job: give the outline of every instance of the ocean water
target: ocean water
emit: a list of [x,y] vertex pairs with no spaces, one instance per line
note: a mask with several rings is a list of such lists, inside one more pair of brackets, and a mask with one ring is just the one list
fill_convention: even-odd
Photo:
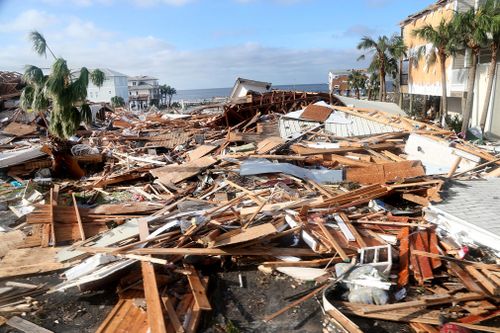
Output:
[[[204,89],[182,90],[177,90],[177,94],[173,97],[173,101],[196,101],[211,100],[217,97],[227,97],[230,95],[232,88],[212,88],[210,89]],[[312,92],[328,92],[328,84],[299,84],[297,85],[280,85],[272,86],[272,89],[285,90],[292,90]]]

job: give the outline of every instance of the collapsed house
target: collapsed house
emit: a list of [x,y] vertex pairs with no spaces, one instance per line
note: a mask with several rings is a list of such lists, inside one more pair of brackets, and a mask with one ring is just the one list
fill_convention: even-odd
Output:
[[[242,330],[278,331],[294,329],[292,318],[273,326],[280,316],[293,318],[292,311],[317,298],[324,310],[323,329],[329,332],[363,332],[356,318],[401,322],[418,332],[437,332],[441,316],[463,327],[492,332],[498,330],[486,321],[496,318],[499,290],[497,189],[500,160],[494,146],[476,146],[435,125],[410,119],[398,112],[386,112],[368,103],[362,107],[328,94],[285,91],[250,93],[227,104],[221,114],[168,115],[157,112],[136,113],[121,109],[106,113],[101,125],[79,131],[65,147],[57,147],[32,124],[9,123],[4,129],[0,166],[5,171],[1,191],[10,222],[0,234],[0,276],[5,282],[6,294],[0,294],[0,311],[8,318],[7,325],[17,328],[35,325],[30,314],[44,307],[33,299],[42,299],[48,293],[100,290],[113,280],[119,299],[103,320],[95,325],[96,332],[197,332],[210,326],[202,318],[220,313],[221,300],[212,300],[219,269],[238,273],[240,289],[246,287],[242,276],[251,272],[276,279],[285,276],[302,283],[300,291],[285,286],[285,294],[272,294],[266,302],[247,304],[258,318],[237,322]],[[61,271],[58,283],[22,285],[12,279]],[[58,330],[56,323],[44,322],[45,329]],[[26,131],[4,131],[9,126],[18,126]],[[217,324],[228,329],[230,318]],[[277,280],[280,285],[290,281]]]

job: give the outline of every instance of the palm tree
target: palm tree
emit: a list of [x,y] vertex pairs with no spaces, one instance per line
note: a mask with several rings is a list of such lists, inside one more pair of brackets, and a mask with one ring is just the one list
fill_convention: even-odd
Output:
[[124,99],[120,96],[115,96],[111,98],[111,103],[114,108],[118,107],[122,107],[126,104],[125,103]]
[[50,103],[52,107],[49,130],[52,135],[59,138],[67,138],[73,135],[78,128],[82,120],[87,122],[91,122],[91,111],[89,106],[86,102],[88,84],[90,79],[96,86],[101,87],[105,77],[103,72],[99,70],[90,71],[83,66],[79,71],[78,76],[68,68],[66,60],[62,58],[57,58],[53,52],[49,47],[43,35],[36,31],[32,31],[30,35],[34,50],[40,55],[46,56],[47,49],[55,60],[53,64],[49,75],[44,75],[42,70],[36,66],[28,65],[25,70],[23,77],[27,85],[22,92],[20,104],[23,109],[27,111],[31,110],[37,112],[42,113],[47,110]]
[[469,124],[470,116],[472,112],[473,104],[473,94],[477,69],[479,54],[482,45],[487,44],[487,27],[484,26],[483,19],[482,10],[475,11],[473,7],[465,13],[457,13],[454,17],[453,21],[454,27],[457,33],[455,35],[457,46],[461,48],[467,48],[471,50],[471,64],[468,72],[467,87],[467,93],[465,105],[461,130],[462,133],[466,133]]
[[[433,63],[438,59],[440,64],[441,78],[441,108],[440,112],[443,125],[447,115],[448,110],[447,99],[446,68],[446,58],[455,52],[453,40],[454,33],[453,24],[442,19],[439,24],[435,27],[429,24],[413,31],[413,35],[418,37],[431,44],[433,49],[431,51],[427,56],[426,60],[429,64]],[[417,56],[419,59],[426,50],[426,46],[422,46],[417,52]]]
[[[388,59],[387,53],[389,48],[389,44],[390,42],[388,36],[379,36],[377,40],[375,40],[367,36],[362,37],[360,43],[356,46],[360,50],[368,50],[367,54],[368,53],[373,53],[373,57],[369,69],[372,71],[377,70],[379,74],[379,80],[380,88],[379,97],[380,101],[385,101],[386,91],[385,82],[387,61]],[[357,59],[360,60],[365,59],[366,55],[364,54]]]
[[160,100],[160,105],[165,105],[166,103],[166,99],[168,88],[167,90],[167,85],[164,84],[159,86]]
[[174,95],[178,93],[177,92],[176,89],[170,86],[167,86],[166,89],[166,94],[168,97],[168,107],[172,106],[171,105],[171,102]]
[[366,77],[361,71],[357,70],[352,70],[348,77],[348,83],[351,89],[355,90],[356,92],[356,98],[360,100],[360,89],[365,89],[366,87],[366,82],[367,78]]
[[375,71],[373,72],[371,72],[371,73],[367,80],[366,85],[368,92],[368,97],[367,95],[368,100],[372,100],[372,97],[378,94],[380,87],[379,74]]
[[497,53],[500,45],[500,6],[497,0],[488,0],[483,6],[479,8],[478,13],[480,17],[479,27],[487,32],[487,45],[491,51],[491,60],[488,70],[488,79],[486,93],[480,120],[480,126],[483,133],[485,126],[491,99],[493,83],[493,78],[494,80],[497,64]]
[[386,72],[390,74],[394,81],[395,93],[397,93],[398,98],[401,98],[400,93],[400,89],[401,59],[407,57],[408,46],[407,48],[402,37],[398,35],[393,35],[390,40],[388,52],[390,56],[387,63],[387,68]]

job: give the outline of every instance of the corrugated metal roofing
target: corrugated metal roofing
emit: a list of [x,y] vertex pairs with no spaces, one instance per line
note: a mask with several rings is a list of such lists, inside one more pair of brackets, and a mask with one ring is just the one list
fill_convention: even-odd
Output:
[[[325,126],[325,131],[339,137],[349,137],[374,135],[401,131],[401,129],[349,114],[335,110],[328,118],[324,124]],[[289,139],[294,137],[301,133],[323,124],[319,122],[301,120],[303,109],[286,114],[280,118],[279,125],[280,136],[285,139]]]

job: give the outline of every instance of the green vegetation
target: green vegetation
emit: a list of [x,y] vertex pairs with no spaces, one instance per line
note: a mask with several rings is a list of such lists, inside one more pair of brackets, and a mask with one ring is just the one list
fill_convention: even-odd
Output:
[[119,107],[121,107],[125,106],[125,102],[123,98],[120,96],[115,96],[111,98],[111,103],[114,108]]
[[454,24],[443,19],[436,27],[429,24],[413,31],[413,35],[418,37],[431,44],[432,48],[431,52],[426,54],[426,46],[422,46],[417,53],[417,58],[421,58],[423,54],[425,54],[427,63],[432,64],[439,60],[441,75],[441,96],[445,97],[441,99],[441,105],[439,115],[443,124],[448,114],[447,102],[446,61],[447,57],[455,53],[456,47],[454,40],[455,33]]
[[73,135],[76,131],[82,121],[91,122],[91,111],[89,106],[86,102],[87,96],[87,89],[89,80],[93,82],[98,87],[102,86],[105,77],[103,72],[99,70],[90,71],[84,67],[80,69],[79,73],[71,72],[65,59],[56,57],[52,50],[49,47],[43,35],[36,31],[32,31],[30,35],[34,50],[40,55],[46,56],[47,49],[54,59],[50,74],[46,76],[41,69],[32,65],[27,66],[23,77],[27,85],[23,90],[21,97],[20,104],[23,109],[27,111],[32,111],[40,113],[47,111],[50,104],[52,107],[50,117],[50,124],[49,131],[53,136],[64,139]]
[[172,106],[172,99],[175,94],[177,94],[177,93],[176,89],[168,85],[161,85],[159,89],[160,89],[160,92],[161,100],[164,101],[167,106],[170,107]]
[[400,57],[406,54],[407,48],[404,44],[402,38],[399,36],[395,35],[390,38],[384,35],[374,39],[367,36],[363,36],[357,47],[360,50],[365,50],[368,52],[360,56],[358,60],[366,59],[365,58],[367,54],[373,54],[372,60],[369,67],[369,71],[373,73],[378,73],[379,77],[379,101],[385,101],[387,95],[385,78],[388,73],[396,79],[399,73],[399,67],[398,65]]
[[348,77],[348,81],[350,88],[356,91],[356,98],[360,99],[360,90],[366,88],[366,83],[367,79],[365,75],[365,74],[358,70],[352,70]]

